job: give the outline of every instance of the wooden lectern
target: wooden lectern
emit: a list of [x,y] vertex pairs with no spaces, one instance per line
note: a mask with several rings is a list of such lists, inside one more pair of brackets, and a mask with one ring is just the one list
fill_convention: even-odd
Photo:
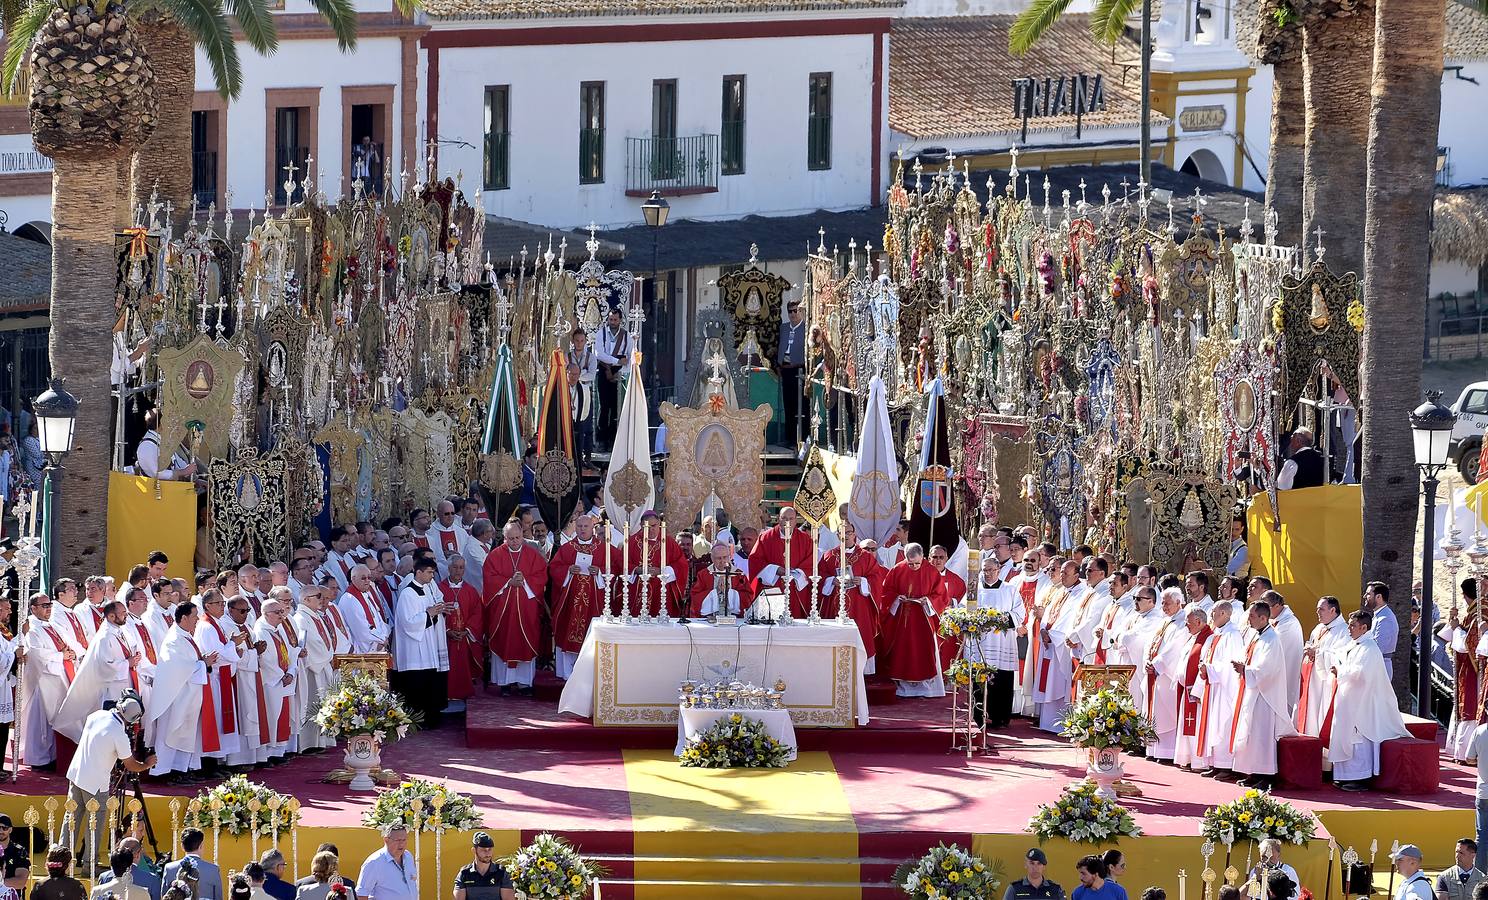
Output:
[[332,661],[333,670],[362,671],[383,687],[388,687],[388,673],[392,665],[390,653],[369,653],[367,654],[336,654]]
[[1075,675],[1075,697],[1076,703],[1089,693],[1094,693],[1106,688],[1119,689],[1130,695],[1129,685],[1138,667],[1131,665],[1085,665],[1081,664]]

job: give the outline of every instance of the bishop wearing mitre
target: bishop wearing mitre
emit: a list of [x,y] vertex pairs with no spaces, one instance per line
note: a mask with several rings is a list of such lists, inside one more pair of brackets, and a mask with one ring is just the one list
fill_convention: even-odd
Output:
[[884,582],[884,599],[890,601],[885,643],[882,653],[883,673],[896,682],[896,695],[906,697],[943,697],[944,689],[937,636],[939,615],[947,607],[940,573],[926,562],[922,546],[910,542],[904,548],[904,560],[892,568]]
[[836,618],[839,604],[845,597],[847,614],[858,627],[867,657],[864,675],[875,674],[880,641],[880,609],[872,586],[881,583],[886,574],[875,553],[859,544],[854,526],[845,520],[842,526],[846,552],[844,562],[842,546],[833,547],[823,555],[819,568],[822,595],[821,614],[823,618]]
[[628,541],[628,558],[622,553],[621,566],[628,565],[627,576],[630,609],[637,614],[647,610],[653,615],[660,615],[660,605],[664,589],[668,612],[680,616],[682,607],[682,585],[678,575],[679,567],[685,568],[687,563],[676,540],[666,534],[658,513],[648,510],[642,516],[640,529],[630,535]]
[[542,600],[548,574],[547,563],[540,552],[526,542],[520,524],[514,521],[506,524],[503,530],[503,543],[493,548],[487,556],[483,576],[486,598],[491,657],[490,681],[500,686],[502,695],[509,695],[515,689],[524,694],[531,694],[537,658],[542,644]]
[[557,548],[548,565],[548,579],[551,586],[552,613],[555,650],[555,675],[566,680],[571,674],[592,619],[604,615],[611,558],[615,549],[606,544],[597,532],[595,518],[587,513],[576,516],[574,537]]
[[753,604],[753,594],[748,579],[734,565],[733,545],[719,540],[710,548],[710,563],[708,567],[699,571],[694,579],[689,600],[688,614],[695,617],[705,617],[719,615],[730,615],[741,616]]
[[[754,576],[754,587],[757,594],[765,587],[788,588],[791,616],[800,619],[808,618],[811,602],[810,585],[808,575],[813,567],[813,557],[811,537],[806,530],[798,527],[797,513],[792,505],[781,507],[776,525],[761,532],[749,555],[749,567]],[[790,550],[787,563],[787,546]]]

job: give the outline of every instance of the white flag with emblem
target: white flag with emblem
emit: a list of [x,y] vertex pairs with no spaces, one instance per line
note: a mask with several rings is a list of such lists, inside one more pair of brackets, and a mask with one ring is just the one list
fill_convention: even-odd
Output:
[[854,527],[858,540],[874,540],[881,545],[892,536],[902,516],[899,494],[898,466],[894,451],[884,383],[880,377],[875,376],[870,384],[870,391],[861,427],[856,470],[848,504],[848,518]]
[[634,359],[626,382],[616,435],[605,479],[604,506],[612,527],[612,541],[618,545],[625,535],[625,522],[629,520],[631,533],[639,529],[642,515],[655,504],[655,487],[651,466],[648,409],[642,379]]

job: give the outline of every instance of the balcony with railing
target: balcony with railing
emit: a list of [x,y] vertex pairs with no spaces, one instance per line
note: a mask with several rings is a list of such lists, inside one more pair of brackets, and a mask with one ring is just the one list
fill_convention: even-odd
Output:
[[655,190],[670,196],[717,192],[718,188],[719,168],[719,134],[703,134],[690,136],[627,138],[627,167],[626,192],[628,196],[647,197]]

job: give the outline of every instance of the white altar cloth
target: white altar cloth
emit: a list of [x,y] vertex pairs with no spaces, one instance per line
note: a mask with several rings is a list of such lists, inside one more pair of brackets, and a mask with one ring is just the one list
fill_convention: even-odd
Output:
[[711,709],[679,707],[678,740],[674,753],[680,756],[689,740],[695,736],[704,732],[721,718],[737,713],[746,718],[761,721],[769,735],[790,748],[789,760],[794,761],[797,755],[798,743],[788,710],[756,709]]
[[856,626],[825,623],[816,626],[714,625],[696,621],[687,625],[627,625],[595,619],[591,624],[572,673],[560,697],[559,710],[590,718],[597,725],[674,725],[678,720],[680,683],[687,677],[699,682],[716,681],[723,677],[772,689],[778,679],[786,683],[783,700],[796,727],[849,727],[868,724],[869,714],[863,671],[867,658]]

